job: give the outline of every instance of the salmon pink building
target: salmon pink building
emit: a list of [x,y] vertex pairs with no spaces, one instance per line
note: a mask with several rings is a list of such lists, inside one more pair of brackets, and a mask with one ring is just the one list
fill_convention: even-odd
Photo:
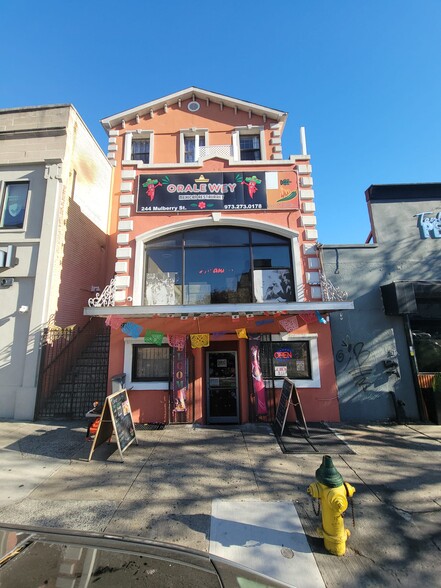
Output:
[[111,328],[109,392],[113,375],[124,374],[121,380],[128,390],[135,422],[241,423],[272,420],[284,378],[295,381],[307,421],[339,421],[339,407],[328,316],[330,312],[353,308],[351,303],[326,296],[318,252],[314,195],[309,154],[301,131],[301,154],[283,157],[282,136],[287,117],[285,112],[201,89],[191,87],[101,120],[109,136],[108,157],[114,167],[110,236],[114,253],[111,270],[114,276],[108,288],[85,311],[86,315],[105,317]]

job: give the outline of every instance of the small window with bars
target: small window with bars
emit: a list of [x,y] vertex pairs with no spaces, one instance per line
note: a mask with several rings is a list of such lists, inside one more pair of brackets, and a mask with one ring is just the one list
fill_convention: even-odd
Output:
[[150,157],[150,139],[132,139],[132,150],[131,159],[141,161],[144,163],[149,163]]
[[170,346],[165,346],[145,345],[141,344],[133,346],[132,377],[132,382],[141,381],[169,381],[170,377]]

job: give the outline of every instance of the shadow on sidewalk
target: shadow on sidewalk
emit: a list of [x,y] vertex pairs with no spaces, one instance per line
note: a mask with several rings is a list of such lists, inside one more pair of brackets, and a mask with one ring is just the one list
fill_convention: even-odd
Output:
[[86,428],[81,421],[60,422],[53,421],[49,422],[34,423],[32,434],[27,434],[2,448],[9,451],[16,451],[22,454],[49,457],[57,459],[71,459],[86,443],[85,435]]

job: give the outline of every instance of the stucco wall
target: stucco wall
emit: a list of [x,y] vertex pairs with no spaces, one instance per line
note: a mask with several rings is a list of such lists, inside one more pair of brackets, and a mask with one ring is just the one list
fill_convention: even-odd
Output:
[[[332,337],[342,420],[368,421],[395,418],[395,409],[390,392],[394,392],[398,401],[404,402],[405,415],[412,420],[419,418],[404,322],[402,316],[385,316],[380,286],[396,281],[441,280],[440,257],[441,239],[422,239],[417,216],[420,212],[439,210],[439,201],[406,199],[401,201],[370,202],[370,215],[377,243],[370,245],[328,245],[323,248],[323,257],[326,276],[336,286],[348,293],[348,299],[354,301],[354,310],[332,314],[331,319]],[[393,357],[399,362],[399,377],[385,367],[384,361]]]
[[[60,318],[62,325],[84,322],[83,308],[91,294],[90,285],[103,286],[106,280],[100,265],[105,252],[108,204],[110,187],[111,166],[74,109],[69,104],[55,107],[31,108],[0,110],[0,193],[6,182],[29,181],[27,208],[23,229],[0,229],[0,247],[14,246],[15,250],[13,267],[0,270],[0,277],[14,278],[12,286],[0,290],[2,303],[0,310],[0,417],[29,419],[33,418],[38,377],[40,336],[51,317]],[[73,201],[74,172],[76,172],[79,201],[93,201],[99,212]],[[28,307],[23,313],[19,311],[20,307]],[[60,287],[64,279],[65,283],[63,292]]]

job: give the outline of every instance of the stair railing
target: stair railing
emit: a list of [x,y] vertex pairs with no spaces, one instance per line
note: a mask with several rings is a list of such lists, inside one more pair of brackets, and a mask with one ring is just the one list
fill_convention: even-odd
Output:
[[63,328],[52,326],[44,329],[41,344],[41,354],[36,406],[34,418],[39,419],[45,405],[52,396],[60,383],[74,366],[76,361],[94,338],[108,330],[103,319],[91,318],[82,328],[74,327]]

